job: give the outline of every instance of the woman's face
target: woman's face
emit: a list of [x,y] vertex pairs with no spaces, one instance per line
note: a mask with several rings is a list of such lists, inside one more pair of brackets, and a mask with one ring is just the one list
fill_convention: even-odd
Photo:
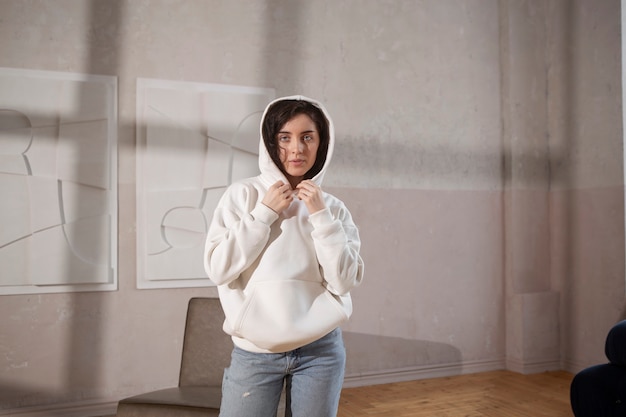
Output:
[[277,134],[276,138],[279,148],[279,156],[284,170],[287,174],[288,179],[293,188],[301,181],[306,173],[312,168],[315,162],[320,142],[319,133],[313,120],[307,114],[299,114],[291,119],[283,125]]

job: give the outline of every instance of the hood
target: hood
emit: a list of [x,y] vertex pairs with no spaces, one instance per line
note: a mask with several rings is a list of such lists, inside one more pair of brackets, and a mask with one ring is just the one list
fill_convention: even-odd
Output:
[[300,95],[296,95],[278,98],[268,104],[263,113],[261,120],[259,150],[259,166],[261,179],[268,187],[280,180],[286,183],[289,182],[283,173],[271,158],[263,140],[262,129],[262,125],[269,107],[275,103],[284,100],[302,100],[310,102],[321,110],[325,116],[328,122],[329,134],[329,143],[325,162],[322,168],[312,179],[317,185],[321,185],[325,173],[332,158],[334,147],[335,138],[334,125],[330,116],[325,108],[319,101]]

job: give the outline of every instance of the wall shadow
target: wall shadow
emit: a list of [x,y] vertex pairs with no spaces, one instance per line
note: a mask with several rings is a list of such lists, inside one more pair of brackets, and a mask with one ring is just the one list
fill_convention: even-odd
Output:
[[437,372],[437,369],[443,370],[447,373],[460,373],[462,369],[462,356],[460,350],[449,344],[424,340],[417,340],[344,331],[343,336],[347,357],[345,374],[346,380],[371,379],[383,379],[387,376],[397,376],[403,374],[414,375],[421,372],[427,377]]
[[[71,293],[68,306],[71,310],[69,341],[65,363],[77,365],[68,367],[65,376],[65,384],[67,391],[60,396],[70,400],[98,397],[103,370],[106,365],[103,359],[106,333],[104,329],[106,311],[105,300],[107,293]],[[98,74],[118,76],[121,58],[121,33],[123,0],[105,1],[92,0],[88,3],[86,20],[88,29],[86,36],[88,44],[88,52],[83,72],[89,74]],[[90,104],[90,92],[83,89],[79,93],[79,106]],[[78,160],[87,156],[81,154],[81,148],[77,147],[77,156]],[[80,210],[80,196],[77,197],[75,210]],[[76,274],[78,271],[67,271],[68,274]],[[119,126],[116,133],[119,142]],[[117,166],[112,166],[111,170],[117,170]],[[119,101],[119,89],[116,95]],[[102,248],[106,252],[109,248]]]

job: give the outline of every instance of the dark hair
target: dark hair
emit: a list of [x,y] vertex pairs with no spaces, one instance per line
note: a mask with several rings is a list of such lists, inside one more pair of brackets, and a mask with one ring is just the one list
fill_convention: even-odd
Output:
[[303,114],[309,116],[316,126],[320,140],[320,144],[317,151],[316,160],[312,168],[305,174],[304,179],[310,179],[320,172],[324,165],[327,156],[330,138],[329,123],[321,109],[310,102],[305,100],[288,99],[275,102],[267,109],[262,125],[262,134],[265,145],[272,160],[281,171],[286,174],[280,159],[277,135],[281,128],[290,120],[296,116]]

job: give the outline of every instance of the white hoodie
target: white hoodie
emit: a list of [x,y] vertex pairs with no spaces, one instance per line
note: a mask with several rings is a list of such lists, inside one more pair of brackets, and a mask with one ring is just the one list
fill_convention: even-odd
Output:
[[[234,183],[227,189],[216,208],[207,238],[204,257],[205,269],[209,277],[218,287],[219,296],[226,318],[223,328],[238,347],[252,352],[275,353],[290,351],[319,339],[348,319],[352,312],[352,304],[349,291],[361,282],[364,268],[359,252],[360,242],[358,231],[347,208],[340,200],[324,192],[325,209],[310,215],[303,201],[295,198],[287,209],[278,214],[261,202],[269,187],[280,180],[288,184],[287,178],[271,159],[261,135],[259,153],[260,175]],[[278,99],[269,104],[285,99],[306,100],[320,108],[328,120],[330,137],[326,161],[322,169],[312,180],[319,186],[332,156],[335,138],[332,120],[320,102],[301,96],[292,96]]]

